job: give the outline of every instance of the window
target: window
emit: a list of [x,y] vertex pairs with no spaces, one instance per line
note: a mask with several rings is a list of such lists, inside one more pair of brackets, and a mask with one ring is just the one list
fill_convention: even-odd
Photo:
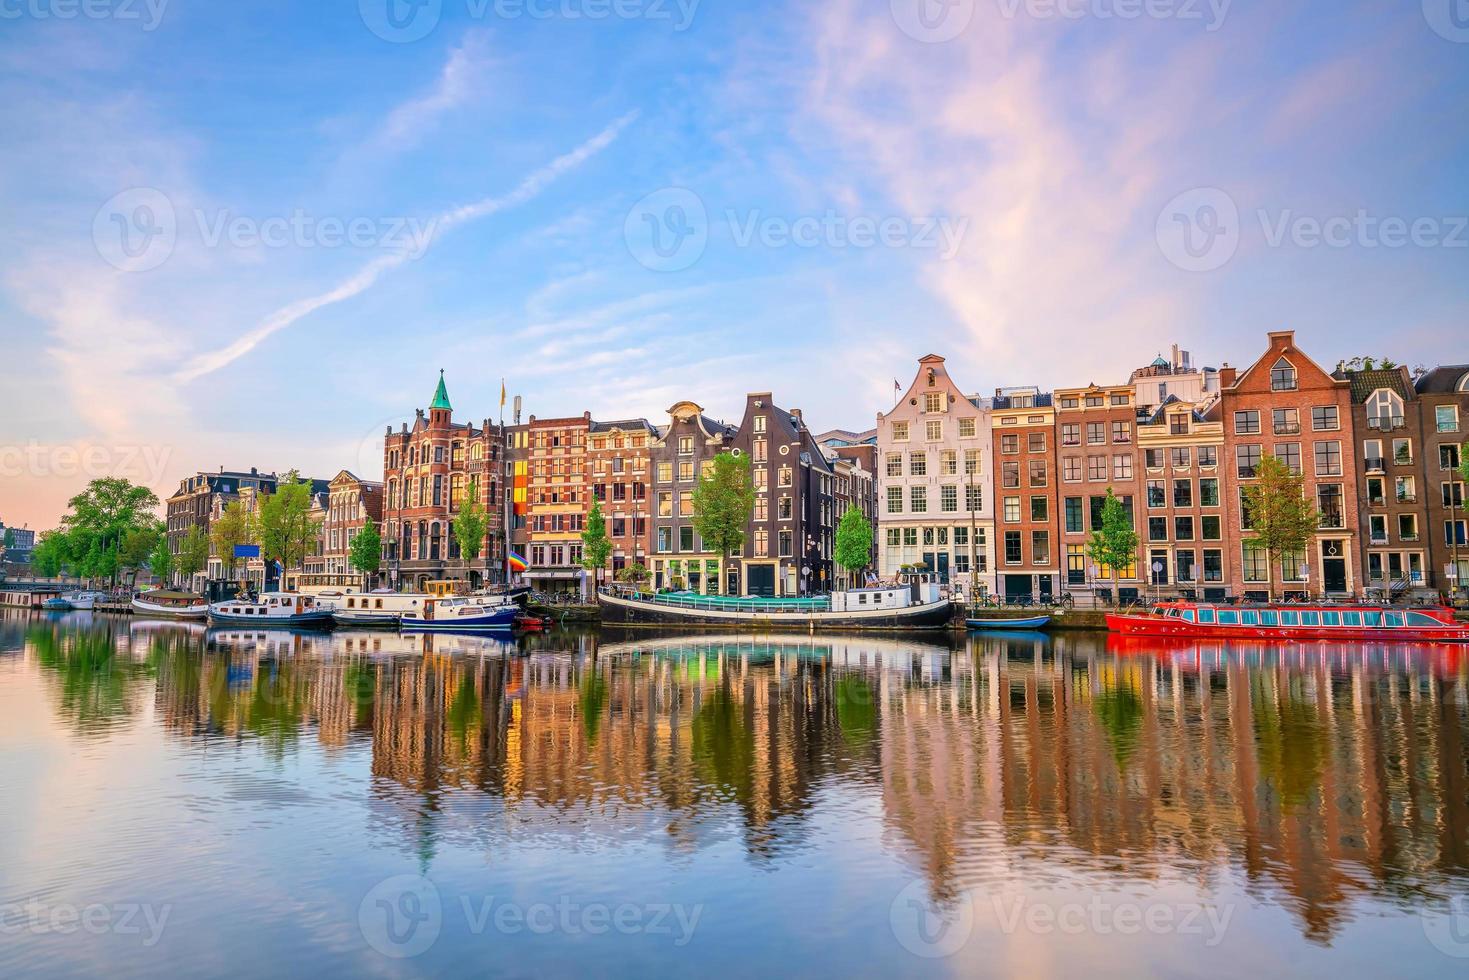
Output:
[[938,412],[942,410],[943,395],[937,392],[929,392],[924,394],[924,411],[930,413]]
[[1294,408],[1277,408],[1272,411],[1272,426],[1274,434],[1295,434],[1300,432],[1298,410]]
[[1414,478],[1410,476],[1402,476],[1394,478],[1396,500],[1401,503],[1416,503],[1416,486]]
[[1298,475],[1302,473],[1301,464],[1301,449],[1299,443],[1275,443],[1274,448],[1274,454],[1281,462],[1285,464],[1292,473]]
[[1317,476],[1338,476],[1342,474],[1341,446],[1340,441],[1324,441],[1315,443],[1315,472]]
[[680,551],[687,553],[695,551],[694,529],[690,526],[683,526],[679,528],[680,542]]
[[1013,565],[1022,564],[1021,537],[1021,531],[1006,531],[1004,535],[1004,549],[1005,563]]
[[1097,445],[1105,442],[1105,425],[1101,422],[1089,422],[1087,425],[1087,443],[1090,445]]
[[946,485],[941,488],[941,511],[947,513],[957,512],[958,508],[958,500],[957,487],[953,485]]
[[1066,497],[1064,503],[1065,530],[1069,533],[1082,533],[1084,529],[1083,524],[1083,514],[1082,497]]
[[1406,542],[1418,541],[1417,515],[1410,513],[1398,514],[1398,535],[1400,540]]
[[1030,497],[1030,517],[1033,522],[1045,522],[1049,520],[1048,515],[1048,497],[1036,495]]
[[960,438],[970,438],[976,436],[976,419],[972,418],[961,418],[958,423],[958,430]]
[[1220,505],[1219,482],[1217,478],[1205,478],[1199,480],[1199,498],[1200,506],[1207,507],[1216,507]]
[[1063,480],[1070,482],[1076,482],[1081,480],[1081,462],[1080,457],[1074,456],[1067,456],[1062,459]]
[[1113,479],[1118,480],[1131,480],[1133,475],[1133,456],[1129,454],[1116,454],[1113,458]]
[[1073,585],[1085,584],[1085,545],[1079,544],[1066,544],[1067,558],[1067,583]]
[[941,452],[940,475],[951,476],[957,474],[957,455],[955,451],[949,450]]
[[1280,358],[1271,369],[1271,391],[1291,391],[1297,389],[1297,377],[1295,369],[1286,358]]
[[1045,433],[1033,432],[1028,435],[1028,450],[1033,453],[1038,452],[1045,452],[1047,447]]
[[1176,469],[1187,469],[1190,467],[1191,455],[1190,447],[1176,447],[1171,450],[1171,464]]
[[1148,480],[1146,484],[1146,507],[1151,508],[1160,508],[1166,506],[1166,497],[1165,482],[1161,480]]
[[1005,522],[1012,523],[1016,523],[1021,520],[1020,497],[1005,497],[1003,503],[1003,518]]
[[965,509],[969,511],[979,511],[983,509],[983,490],[982,486],[975,484],[968,484],[965,488]]
[[909,454],[909,472],[910,476],[923,476],[927,475],[927,454],[924,452],[913,452]]
[[778,519],[783,521],[792,519],[793,515],[793,498],[788,495],[779,497],[778,506]]
[[1460,465],[1461,461],[1460,446],[1455,443],[1446,443],[1438,445],[1439,467],[1442,470],[1456,470]]
[[1458,407],[1453,405],[1441,405],[1435,407],[1436,431],[1442,433],[1450,433],[1459,431]]
[[1198,465],[1202,468],[1213,468],[1217,466],[1217,447],[1211,446],[1203,446],[1198,448]]
[[1441,497],[1443,507],[1447,509],[1463,507],[1465,497],[1465,484],[1459,481],[1441,483]]
[[1174,413],[1169,416],[1170,433],[1174,435],[1183,435],[1188,433],[1189,429],[1189,422],[1190,416],[1186,413]]
[[1402,398],[1396,393],[1388,389],[1376,389],[1366,402],[1367,427],[1387,431],[1401,427],[1404,423]]
[[1148,517],[1148,539],[1151,541],[1163,541],[1167,540],[1168,534],[1168,523],[1166,517]]
[[920,514],[927,512],[927,486],[912,486],[910,489],[910,506],[911,512]]
[[1018,461],[1006,461],[1002,463],[1002,486],[1006,488],[1016,488],[1020,487],[1019,465]]
[[1236,451],[1238,476],[1242,479],[1250,479],[1254,477],[1261,458],[1261,446],[1252,444],[1237,446]]
[[769,500],[767,496],[762,495],[755,498],[753,510],[754,520],[761,522],[769,520]]
[[1050,560],[1048,532],[1037,530],[1032,532],[1032,563],[1039,565],[1048,564]]
[[1269,576],[1269,565],[1267,552],[1263,549],[1246,545],[1242,549],[1243,573],[1245,582],[1266,582]]
[[1234,412],[1235,434],[1258,434],[1260,430],[1260,413],[1256,410],[1243,410]]
[[1019,438],[1017,434],[1005,434],[1001,436],[1001,450],[1002,454],[1015,454],[1019,452]]
[[1218,549],[1204,549],[1203,556],[1204,582],[1218,582],[1223,581],[1223,551]]
[[1064,423],[1061,427],[1061,446],[1075,446],[1080,445],[1081,441],[1080,432],[1080,425],[1077,423]]
[[943,437],[943,425],[942,420],[930,420],[926,422],[926,439],[931,442],[942,441]]
[[1107,456],[1097,455],[1087,457],[1087,479],[1093,481],[1103,481],[1107,479]]
[[1317,487],[1317,504],[1320,515],[1320,527],[1338,529],[1345,528],[1343,506],[1343,487],[1339,484],[1322,484]]
[[1312,427],[1314,431],[1330,431],[1339,429],[1339,413],[1337,405],[1317,406],[1312,408]]
[[1174,480],[1173,487],[1173,501],[1175,507],[1191,507],[1193,503],[1193,485],[1191,479]]
[[1125,421],[1117,420],[1112,422],[1112,441],[1119,444],[1132,442],[1131,428],[1130,424]]
[[1179,550],[1175,557],[1176,571],[1175,576],[1177,581],[1181,583],[1195,582],[1195,553],[1190,550]]
[[1410,465],[1413,461],[1412,441],[1408,439],[1393,439],[1392,443],[1393,457],[1395,463],[1399,465]]
[[1145,452],[1145,466],[1149,469],[1163,469],[1165,460],[1164,451],[1160,449],[1147,449]]
[[[894,441],[908,441],[909,437],[909,425],[907,421],[894,421],[892,424],[892,437]],[[763,426],[757,425],[756,431],[763,431]],[[763,421],[763,417],[757,417],[756,421],[759,423]]]
[[1031,460],[1029,466],[1029,487],[1044,487],[1048,485],[1048,477],[1046,465],[1044,460]]
[[756,527],[754,535],[753,548],[753,552],[756,557],[767,557],[769,553],[768,536],[768,529],[761,527]]
[[1175,539],[1179,541],[1190,541],[1194,539],[1194,527],[1193,518],[1189,516],[1179,516],[1175,518]]
[[966,449],[964,460],[964,471],[966,475],[974,475],[978,473],[980,468],[980,450],[974,449]]

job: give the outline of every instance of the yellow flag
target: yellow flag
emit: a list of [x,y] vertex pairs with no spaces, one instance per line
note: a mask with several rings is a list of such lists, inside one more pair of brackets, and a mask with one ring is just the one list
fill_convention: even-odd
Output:
[[506,388],[504,380],[502,378],[502,388],[500,402],[500,406],[502,410],[506,403]]

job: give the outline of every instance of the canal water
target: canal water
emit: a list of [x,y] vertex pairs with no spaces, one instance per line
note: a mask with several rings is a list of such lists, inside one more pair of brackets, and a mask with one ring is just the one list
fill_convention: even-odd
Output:
[[0,977],[61,976],[786,976],[1464,976],[1469,962],[1469,665],[1456,647],[1137,643],[1094,634],[899,638],[565,633],[507,643],[480,637],[220,630],[75,613],[55,617],[10,613],[0,618]]

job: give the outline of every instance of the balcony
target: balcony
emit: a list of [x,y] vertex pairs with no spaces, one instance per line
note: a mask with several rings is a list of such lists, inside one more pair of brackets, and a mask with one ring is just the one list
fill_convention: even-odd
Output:
[[1396,495],[1397,502],[1402,503],[1417,503],[1417,498],[1416,493],[1404,492],[1398,492]]
[[1385,460],[1381,457],[1365,457],[1364,462],[1367,472],[1375,472],[1380,473],[1385,471]]
[[1326,511],[1321,513],[1318,526],[1322,529],[1340,529],[1344,528],[1344,519],[1342,513]]
[[1388,537],[1385,531],[1380,532],[1373,531],[1369,539],[1370,545],[1385,545],[1389,543]]
[[1406,420],[1404,416],[1377,415],[1368,417],[1367,422],[1368,428],[1383,431],[1389,431],[1406,428]]
[[1273,433],[1277,435],[1293,435],[1301,433],[1301,426],[1298,421],[1294,423],[1275,423],[1273,426]]
[[1373,495],[1368,498],[1369,507],[1381,507],[1386,505],[1386,498],[1382,495]]

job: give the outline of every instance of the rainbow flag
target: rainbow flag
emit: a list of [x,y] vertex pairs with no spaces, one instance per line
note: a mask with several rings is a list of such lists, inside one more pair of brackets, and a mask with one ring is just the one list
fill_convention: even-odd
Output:
[[512,550],[508,554],[507,560],[509,568],[512,572],[524,572],[528,570],[528,564],[524,558]]

